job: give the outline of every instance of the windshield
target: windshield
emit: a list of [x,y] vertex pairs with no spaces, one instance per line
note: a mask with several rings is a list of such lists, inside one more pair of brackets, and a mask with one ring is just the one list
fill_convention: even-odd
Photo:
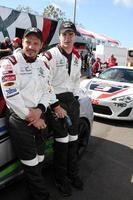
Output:
[[128,69],[122,68],[112,68],[114,67],[110,68],[102,72],[98,77],[98,78],[106,80],[119,82],[132,83],[133,85],[133,69],[130,69],[126,68]]

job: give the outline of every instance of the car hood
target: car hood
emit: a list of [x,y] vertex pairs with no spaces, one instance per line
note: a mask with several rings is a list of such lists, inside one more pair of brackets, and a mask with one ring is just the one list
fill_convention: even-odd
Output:
[[111,99],[113,98],[122,96],[127,95],[131,95],[133,90],[133,84],[118,82],[103,80],[96,78],[91,80],[88,87],[88,91],[87,91],[89,96],[91,96],[91,98],[104,99]]

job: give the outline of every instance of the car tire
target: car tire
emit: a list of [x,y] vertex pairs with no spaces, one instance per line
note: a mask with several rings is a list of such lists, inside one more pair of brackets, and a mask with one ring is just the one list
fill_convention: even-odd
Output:
[[78,153],[77,151],[78,155],[79,160],[80,159],[86,150],[87,149],[90,137],[90,126],[88,121],[86,121],[88,120],[84,118],[80,118],[79,132],[78,147]]

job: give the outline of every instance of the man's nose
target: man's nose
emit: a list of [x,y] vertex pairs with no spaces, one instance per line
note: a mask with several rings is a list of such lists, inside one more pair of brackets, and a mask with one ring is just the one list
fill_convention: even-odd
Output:
[[29,49],[33,49],[33,45],[31,43],[29,46]]

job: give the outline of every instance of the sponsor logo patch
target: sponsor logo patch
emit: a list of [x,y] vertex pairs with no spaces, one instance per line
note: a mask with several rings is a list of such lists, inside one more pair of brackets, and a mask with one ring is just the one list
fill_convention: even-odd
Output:
[[7,98],[17,95],[18,93],[16,88],[10,88],[6,90],[5,89],[6,95]]
[[14,82],[7,82],[3,84],[3,85],[7,87],[10,86],[14,85]]
[[26,72],[30,72],[32,70],[31,66],[26,66],[25,69]]
[[13,73],[12,75],[10,74],[8,75],[6,75],[2,77],[2,82],[13,81],[17,80],[16,79],[16,77]]
[[8,74],[13,74],[13,71],[11,70],[7,70],[1,73],[4,75],[8,75],[6,74],[10,75]]
[[[66,63],[65,64],[65,60],[61,59],[59,60],[57,60],[56,63],[56,67],[64,67]],[[68,63],[67,62],[67,64],[68,64]],[[67,66],[66,67],[67,69]]]
[[78,60],[79,59],[75,58],[74,63],[74,65],[78,65]]
[[10,64],[5,64],[7,65],[3,65],[3,68],[8,71],[12,70],[12,65]]

